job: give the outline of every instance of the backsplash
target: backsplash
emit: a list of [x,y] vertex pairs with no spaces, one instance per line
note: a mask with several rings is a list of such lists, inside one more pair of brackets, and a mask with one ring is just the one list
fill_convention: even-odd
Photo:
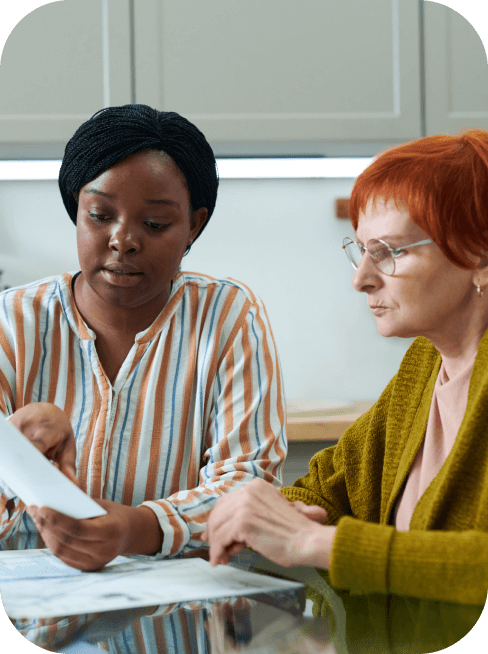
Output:
[[[276,179],[238,180],[225,179],[220,181],[219,196],[215,212],[206,228],[182,263],[182,270],[202,272],[215,277],[231,277],[243,282],[264,300],[280,357],[287,399],[323,400],[332,399],[351,401],[376,399],[396,371],[403,355],[411,340],[384,338],[378,335],[374,318],[369,312],[365,295],[354,291],[351,285],[353,270],[341,247],[343,238],[354,234],[349,221],[335,217],[335,199],[349,197],[353,184],[353,179]],[[0,185],[0,253],[1,287],[21,285],[46,277],[78,269],[75,227],[65,211],[56,181],[2,181]]]

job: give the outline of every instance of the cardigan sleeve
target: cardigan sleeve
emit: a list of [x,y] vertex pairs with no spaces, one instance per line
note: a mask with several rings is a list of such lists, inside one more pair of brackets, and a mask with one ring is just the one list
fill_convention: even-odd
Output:
[[329,575],[332,585],[354,592],[373,593],[388,593],[465,604],[483,605],[486,600],[488,585],[488,533],[474,530],[460,531],[423,530],[397,531],[393,526],[370,523],[347,516],[339,521],[333,545]]

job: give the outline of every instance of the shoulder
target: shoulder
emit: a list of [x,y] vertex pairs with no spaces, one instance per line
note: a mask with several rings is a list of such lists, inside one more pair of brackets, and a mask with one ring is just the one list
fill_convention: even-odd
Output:
[[183,271],[178,274],[177,279],[179,283],[183,285],[188,289],[196,287],[201,291],[205,292],[209,291],[213,293],[217,292],[222,295],[232,295],[238,297],[242,300],[248,300],[252,303],[261,303],[260,298],[246,285],[239,281],[232,278],[216,278],[200,273]]
[[21,317],[24,324],[31,317],[38,316],[39,312],[46,310],[54,303],[62,302],[63,289],[67,284],[67,279],[71,278],[70,274],[66,273],[61,276],[52,276],[23,285],[7,289],[0,293],[0,323],[5,326],[12,327],[12,322],[16,323]]

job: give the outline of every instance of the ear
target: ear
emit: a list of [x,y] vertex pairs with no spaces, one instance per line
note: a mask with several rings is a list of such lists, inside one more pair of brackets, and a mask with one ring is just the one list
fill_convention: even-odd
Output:
[[75,192],[72,194],[77,204],[79,201],[79,192]]
[[208,212],[207,208],[203,207],[196,210],[192,210],[190,220],[191,226],[190,237],[188,243],[189,247],[197,237],[207,220],[208,216]]
[[488,286],[488,257],[483,257],[480,261],[477,268],[475,269],[473,277],[473,283],[477,288],[478,284],[482,289]]

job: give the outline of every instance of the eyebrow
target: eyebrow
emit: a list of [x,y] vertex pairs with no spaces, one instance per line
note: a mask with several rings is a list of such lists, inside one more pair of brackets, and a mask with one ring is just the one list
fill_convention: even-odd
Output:
[[[168,199],[144,199],[144,203],[152,205],[159,204],[167,205],[181,210],[181,206],[178,202]],[[94,188],[90,188],[83,191],[85,194],[94,195],[98,195],[109,199],[113,199],[117,196],[110,194],[106,193],[98,189]]]

